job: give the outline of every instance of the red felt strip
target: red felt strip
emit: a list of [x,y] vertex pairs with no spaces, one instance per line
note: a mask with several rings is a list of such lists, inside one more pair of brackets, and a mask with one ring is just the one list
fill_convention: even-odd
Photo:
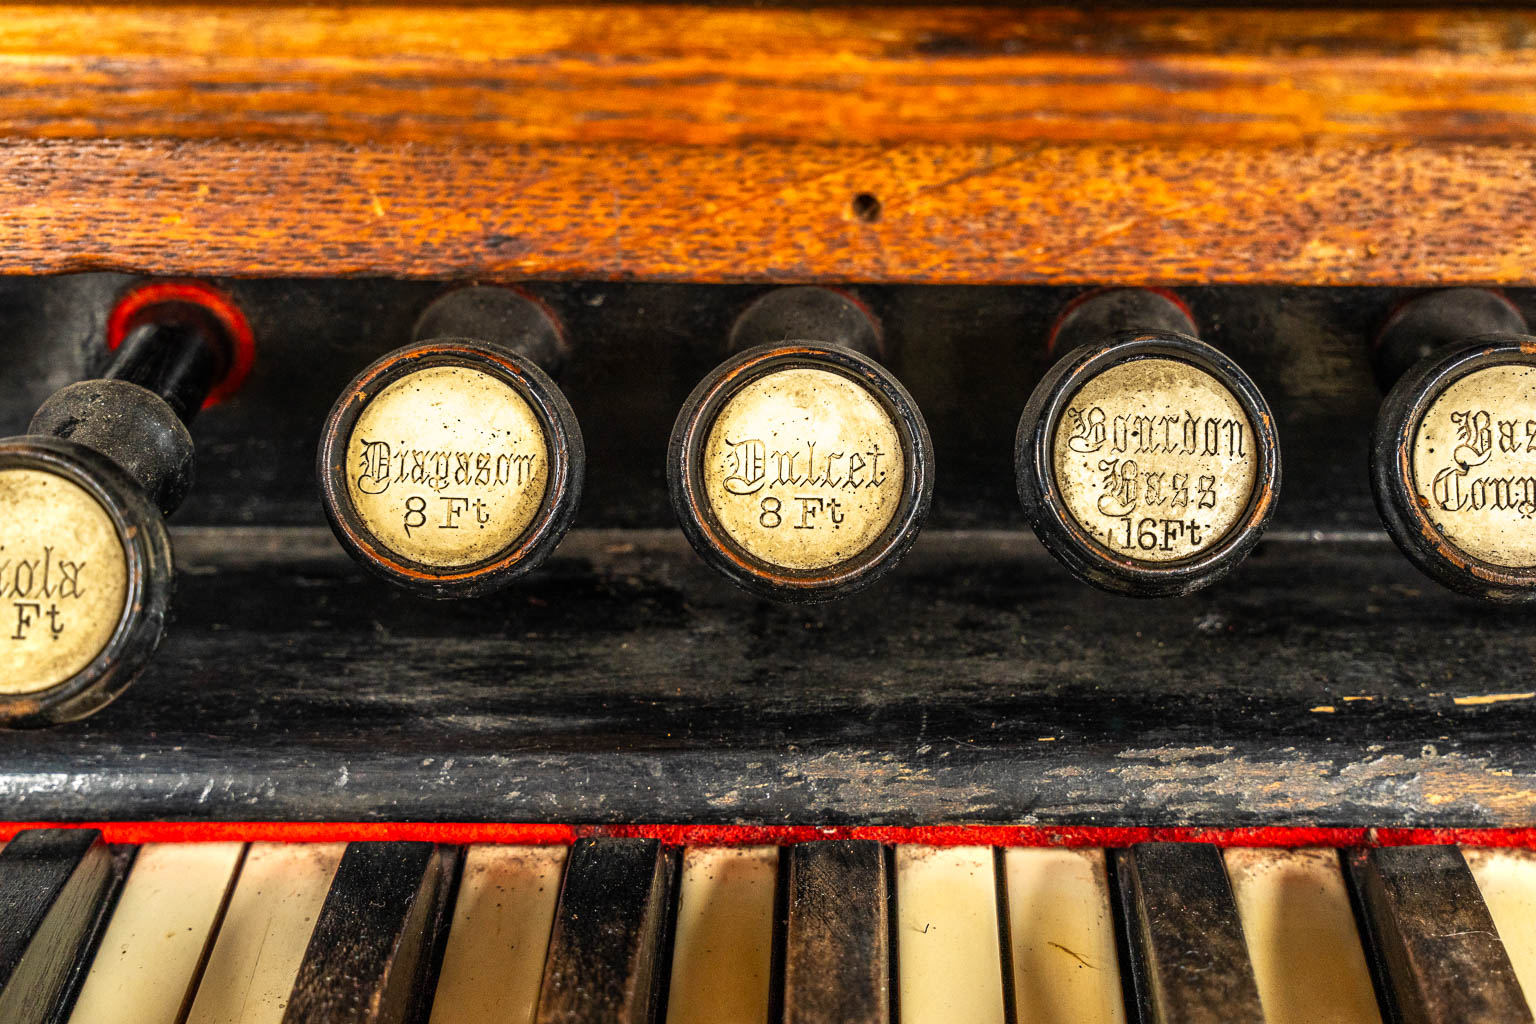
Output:
[[1326,846],[1331,847],[1449,844],[1536,848],[1536,828],[1332,828],[1279,826],[1245,828],[950,825],[940,826],[881,826],[561,825],[516,823],[281,822],[0,822],[0,840],[26,828],[99,828],[108,842],[123,844],[214,841],[256,841],[305,843],[347,841],[426,841],[453,844],[489,843],[533,845],[568,844],[581,837],[652,837],[673,845],[781,845],[825,839],[872,839],[891,844],[1022,846],[1120,847],[1142,842],[1208,842],[1223,846],[1262,847]]

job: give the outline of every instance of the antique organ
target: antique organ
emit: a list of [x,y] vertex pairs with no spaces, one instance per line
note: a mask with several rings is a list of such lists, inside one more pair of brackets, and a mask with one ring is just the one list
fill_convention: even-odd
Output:
[[1536,356],[1530,168],[1536,150],[1536,16],[1520,8],[1041,8],[1008,6],[290,5],[0,6],[0,832],[0,1020],[196,1024],[547,1022],[1522,1022],[1536,999],[1536,702],[1529,598],[1536,593]]

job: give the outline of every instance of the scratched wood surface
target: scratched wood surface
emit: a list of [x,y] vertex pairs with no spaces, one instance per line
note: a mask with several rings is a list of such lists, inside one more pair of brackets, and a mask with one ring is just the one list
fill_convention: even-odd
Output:
[[1526,178],[1536,147],[1536,15],[1521,11],[1014,10],[993,8],[731,9],[628,5],[492,8],[0,5],[0,272],[46,272],[89,267],[173,273],[529,277],[682,280],[886,280],[936,283],[1079,282],[1512,283],[1523,279],[1536,245]]

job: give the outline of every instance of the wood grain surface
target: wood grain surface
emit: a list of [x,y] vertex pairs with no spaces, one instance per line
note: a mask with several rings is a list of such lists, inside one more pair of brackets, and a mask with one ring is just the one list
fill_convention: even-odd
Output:
[[[758,144],[740,147],[438,147],[152,140],[128,142],[19,141],[0,145],[0,273],[52,272],[92,268],[195,275],[285,275],[754,281],[882,281],[920,283],[1329,284],[1517,283],[1527,279],[1536,254],[1536,196],[1527,187],[1536,141],[1509,145],[1246,146],[1041,144],[885,147]],[[879,199],[880,219],[868,223],[853,213],[860,194]]]
[[275,138],[361,142],[638,142],[718,145],[748,140],[907,142],[1174,140],[1296,140],[1328,135],[1385,139],[1504,139],[1536,129],[1536,13],[1011,10],[995,8],[748,10],[626,4],[499,9],[426,6],[244,5],[211,8],[131,4],[106,7],[0,5],[1,121],[13,134],[41,137]]
[[162,273],[617,278],[772,281],[1473,283],[1520,281],[1535,248],[1526,183],[1536,136],[1536,13],[1516,11],[1094,11],[933,8],[753,10],[629,5],[554,7],[127,6],[0,5],[0,273],[104,267]]

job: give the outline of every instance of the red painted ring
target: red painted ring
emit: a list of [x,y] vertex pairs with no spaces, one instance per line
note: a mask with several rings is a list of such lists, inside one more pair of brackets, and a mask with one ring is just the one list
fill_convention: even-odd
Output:
[[210,285],[195,280],[163,280],[140,284],[122,295],[109,315],[106,330],[106,343],[109,351],[116,351],[130,331],[141,323],[143,314],[154,306],[169,303],[186,303],[200,306],[210,312],[226,330],[232,347],[232,358],[229,370],[210,392],[203,405],[204,409],[217,405],[237,392],[251,371],[255,358],[254,332],[247,318],[231,297]]

